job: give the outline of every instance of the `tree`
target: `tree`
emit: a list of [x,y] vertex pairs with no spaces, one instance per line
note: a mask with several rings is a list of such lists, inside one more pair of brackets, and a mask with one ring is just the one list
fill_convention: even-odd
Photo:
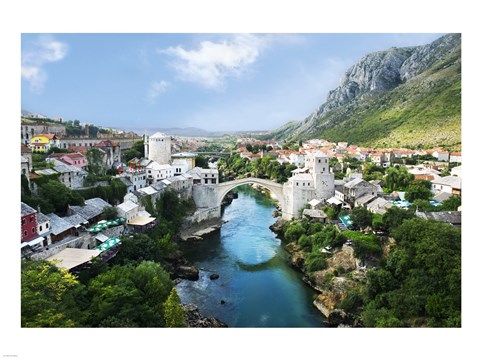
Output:
[[404,220],[410,219],[415,217],[414,210],[404,210],[399,208],[395,206],[390,207],[383,216],[383,222],[387,230],[391,231],[402,224]]
[[195,161],[195,165],[202,168],[207,169],[209,168],[208,161],[208,160],[205,156],[201,155],[200,155],[196,157]]
[[454,195],[453,195],[447,199],[448,200],[443,201],[442,205],[440,206],[440,210],[445,211],[457,211],[458,209],[461,205],[461,197]]
[[407,188],[407,190],[405,194],[405,199],[410,202],[412,202],[417,199],[422,200],[427,200],[432,197],[432,194],[429,189],[421,185],[412,185]]
[[38,261],[29,260],[21,261],[21,323],[22,327],[74,327],[82,325],[83,317],[77,302],[80,293],[83,287],[78,281],[76,277],[63,268],[58,268],[50,262],[42,260]]
[[105,206],[103,209],[103,219],[107,220],[111,220],[117,218],[118,214],[118,212],[117,208],[113,207]]
[[41,184],[39,192],[40,197],[46,200],[51,203],[55,210],[55,212],[66,213],[68,205],[84,205],[84,199],[78,193],[74,192],[69,188],[63,184],[57,181],[53,180],[49,180],[46,184]]
[[352,211],[350,215],[350,219],[351,219],[353,223],[361,228],[364,228],[372,225],[372,213],[369,212],[366,208],[360,207],[355,207]]
[[162,327],[164,323],[164,304],[173,286],[168,273],[163,269],[161,265],[150,261],[144,261],[137,265],[114,266],[108,271],[98,275],[89,282],[88,289],[91,295],[90,320],[93,326],[100,326],[103,321],[128,323],[138,327]]
[[95,148],[90,148],[87,152],[86,156],[88,161],[88,172],[90,172],[97,176],[102,176],[105,174],[106,168],[105,170],[104,158],[105,154],[101,149]]
[[385,181],[385,185],[388,189],[392,191],[397,190],[403,190],[407,188],[414,179],[414,175],[409,173],[405,166],[399,167],[391,167],[387,169],[386,174]]
[[165,327],[186,327],[186,311],[181,307],[180,303],[180,299],[175,288],[172,289],[164,305],[164,313]]

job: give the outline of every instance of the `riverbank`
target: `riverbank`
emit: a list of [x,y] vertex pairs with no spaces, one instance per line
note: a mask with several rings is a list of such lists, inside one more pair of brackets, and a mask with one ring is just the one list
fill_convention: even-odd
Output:
[[[339,307],[343,301],[347,296],[347,292],[359,287],[359,285],[366,282],[366,275],[359,265],[359,259],[354,257],[354,251],[352,247],[344,244],[341,248],[334,250],[330,257],[326,259],[326,268],[319,271],[308,272],[306,264],[307,255],[296,242],[288,242],[284,247],[289,256],[289,261],[292,266],[303,274],[302,280],[318,293],[313,301],[315,308],[325,316],[328,326],[333,327],[359,327],[360,325],[354,314],[349,313]],[[269,228],[281,238],[284,239],[284,228],[287,222],[280,218]]]

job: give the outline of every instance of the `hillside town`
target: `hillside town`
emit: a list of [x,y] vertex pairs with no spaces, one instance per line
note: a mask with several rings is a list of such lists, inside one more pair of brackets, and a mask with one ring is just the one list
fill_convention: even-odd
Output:
[[[197,150],[207,143],[208,139],[181,139],[160,133],[141,136],[132,133],[118,132],[89,136],[89,126],[84,126],[84,133],[79,136],[67,136],[62,118],[46,123],[41,120],[22,124],[21,156],[22,194],[38,195],[45,181],[53,180],[76,192],[109,185],[114,178],[121,183],[124,190],[123,198],[110,201],[105,197],[86,198],[83,205],[68,204],[63,213],[47,212],[38,205],[21,202],[21,257],[57,260],[59,265],[71,269],[80,268],[96,257],[109,258],[121,244],[121,237],[148,231],[157,225],[157,219],[147,211],[146,203],[155,204],[160,195],[168,190],[173,190],[181,200],[194,200],[198,207],[190,220],[194,223],[209,219],[198,199],[206,193],[198,189],[216,187],[223,180],[214,157],[203,167],[196,166]],[[232,148],[223,150],[225,155],[236,155],[250,162],[266,158],[282,165],[289,164],[293,166],[288,182],[284,183],[285,211],[291,219],[306,216],[325,223],[329,221],[324,206],[338,207],[349,210],[360,206],[373,213],[384,214],[392,206],[407,208],[413,205],[405,197],[406,191],[385,191],[385,178],[389,168],[403,168],[413,179],[428,182],[431,194],[426,197],[432,207],[427,211],[415,211],[419,217],[436,219],[457,226],[461,226],[461,208],[450,211],[434,211],[437,207],[452,196],[461,197],[461,153],[435,149],[416,150],[403,148],[375,149],[342,142],[334,143],[318,139],[293,144],[249,138],[238,138]],[[125,153],[131,150],[135,142],[143,147],[144,155],[125,160]],[[341,217],[338,227],[349,228],[348,217]],[[324,159],[323,169],[316,170],[315,159]],[[111,208],[115,216],[105,217]],[[38,163],[39,154],[43,161]],[[173,152],[180,149],[189,151]]]

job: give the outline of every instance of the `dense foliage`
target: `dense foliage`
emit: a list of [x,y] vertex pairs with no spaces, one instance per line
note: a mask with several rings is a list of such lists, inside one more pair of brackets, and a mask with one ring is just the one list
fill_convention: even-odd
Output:
[[83,198],[88,199],[98,197],[112,204],[123,202],[123,198],[127,192],[127,186],[117,178],[110,178],[110,184],[106,186],[98,186],[86,189],[74,190],[73,192],[80,194]]
[[461,239],[460,230],[446,224],[417,218],[406,220],[391,233],[398,244],[387,258],[385,268],[368,272],[368,279],[363,320],[366,326],[372,327],[397,326],[420,326],[424,324],[429,326],[444,327],[452,326],[457,327],[461,325]]
[[124,162],[127,163],[134,158],[140,158],[145,156],[144,151],[144,144],[143,140],[139,140],[141,141],[136,141],[133,143],[131,148],[124,151],[122,151],[122,157]]
[[77,192],[72,190],[57,180],[48,180],[45,182],[41,182],[38,186],[38,195],[29,195],[26,193],[22,194],[21,201],[36,209],[40,206],[42,212],[47,214],[49,213],[56,212],[61,214],[65,214],[69,205],[84,205],[84,198]]
[[235,154],[225,159],[218,160],[218,168],[223,173],[223,177],[230,178],[254,177],[268,179],[281,183],[286,182],[291,175],[291,171],[295,170],[297,166],[290,164],[280,164],[272,155],[268,155],[262,158],[257,158],[252,161],[245,158],[241,158],[239,154]]

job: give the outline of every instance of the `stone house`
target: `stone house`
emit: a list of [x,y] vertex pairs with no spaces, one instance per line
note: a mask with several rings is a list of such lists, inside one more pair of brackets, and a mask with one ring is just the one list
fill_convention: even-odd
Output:
[[432,182],[432,190],[434,193],[443,192],[449,193],[455,195],[461,196],[461,178],[456,176],[447,176],[445,177],[441,177],[433,181]]
[[64,219],[53,213],[47,214],[47,216],[50,220],[51,226],[51,242],[54,243],[58,242],[75,233],[75,227]]
[[450,162],[453,163],[461,163],[462,161],[462,157],[461,152],[452,152],[450,155]]
[[68,215],[72,215],[77,214],[86,220],[87,220],[89,225],[92,225],[100,220],[103,213],[105,207],[113,207],[109,203],[100,198],[93,198],[85,200],[85,206],[80,206],[68,205]]
[[58,180],[68,187],[72,189],[78,189],[84,187],[84,181],[88,174],[85,170],[71,165],[68,165],[54,158],[46,160],[54,164],[53,170],[60,174]]
[[449,155],[448,151],[436,150],[432,153],[432,156],[436,158],[440,161],[449,161]]
[[356,201],[362,197],[366,195],[375,197],[377,196],[377,187],[374,185],[360,178],[356,178],[344,184],[343,187],[344,201],[348,203],[352,206],[354,206]]
[[145,167],[146,171],[146,175],[147,183],[149,184],[173,177],[174,175],[174,168],[169,164],[163,164],[161,165],[155,161],[150,161],[148,165]]

